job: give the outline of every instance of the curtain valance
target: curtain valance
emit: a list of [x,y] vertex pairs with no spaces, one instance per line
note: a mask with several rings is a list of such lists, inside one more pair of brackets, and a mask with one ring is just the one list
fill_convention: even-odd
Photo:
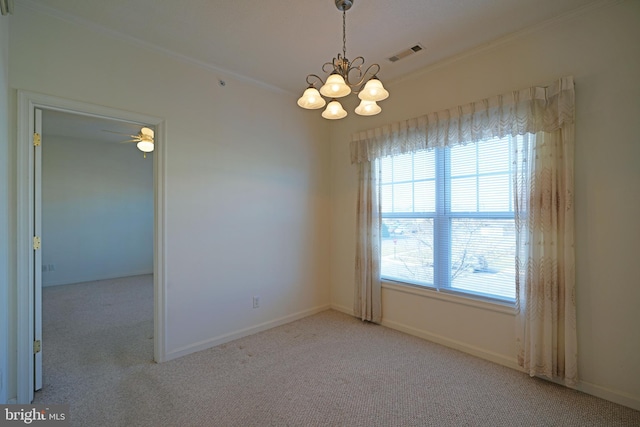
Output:
[[567,76],[547,86],[532,87],[507,93],[449,109],[389,124],[370,130],[354,133],[351,142],[351,163],[357,163],[371,161],[379,158],[421,150],[479,141],[488,138],[539,132],[553,132],[574,121],[574,86],[573,77]]

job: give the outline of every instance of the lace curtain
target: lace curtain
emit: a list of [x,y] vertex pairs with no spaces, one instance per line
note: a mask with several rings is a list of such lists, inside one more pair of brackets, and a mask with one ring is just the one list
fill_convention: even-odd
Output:
[[531,376],[539,375],[562,380],[568,385],[574,385],[577,380],[577,344],[575,320],[575,284],[573,204],[574,86],[573,77],[565,77],[547,86],[532,87],[353,134],[351,144],[351,161],[358,165],[360,179],[357,213],[357,229],[355,313],[366,320],[380,321],[365,313],[380,313],[380,271],[379,244],[380,210],[375,167],[376,159],[422,150],[471,143],[490,138],[530,134],[524,146],[514,149],[514,191],[516,227],[516,268],[517,354],[518,362]]
[[537,375],[563,380],[567,386],[575,386],[577,381],[577,354],[575,288],[573,174],[573,153],[574,147],[573,126],[567,126],[552,132],[538,132],[532,142],[514,156],[516,160],[516,193],[515,214],[517,246],[516,264],[517,306],[517,351],[518,363],[532,376]]
[[356,281],[359,285],[355,287],[354,310],[355,315],[363,320],[377,323],[381,322],[380,246],[380,232],[381,210],[378,182],[378,169],[375,162],[364,162],[358,164],[358,175],[359,185],[356,226],[358,231],[356,249]]
[[379,158],[434,148],[474,142],[495,137],[513,136],[544,131],[554,131],[573,123],[574,113],[573,77],[566,77],[547,87],[533,87],[486,99],[454,108],[390,124],[374,129],[353,134],[351,145],[351,162],[356,163],[372,161]]

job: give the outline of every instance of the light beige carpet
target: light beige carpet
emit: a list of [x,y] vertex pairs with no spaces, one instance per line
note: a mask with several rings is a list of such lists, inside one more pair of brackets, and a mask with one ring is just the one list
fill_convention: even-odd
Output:
[[44,389],[36,394],[36,403],[70,403],[73,426],[88,426],[640,426],[640,412],[541,380],[533,379],[522,373],[380,326],[365,323],[339,312],[329,311],[163,364],[152,363],[152,288],[150,275],[44,289]]

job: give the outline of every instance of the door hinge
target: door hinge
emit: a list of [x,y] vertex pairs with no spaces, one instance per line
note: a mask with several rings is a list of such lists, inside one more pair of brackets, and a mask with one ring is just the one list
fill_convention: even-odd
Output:
[[40,134],[36,132],[36,133],[33,134],[33,145],[36,147],[41,146],[41,138]]
[[35,250],[39,250],[41,247],[41,241],[40,237],[36,236],[34,236],[33,239],[33,249]]
[[39,340],[35,340],[33,346],[33,350],[35,355],[41,351],[41,341]]

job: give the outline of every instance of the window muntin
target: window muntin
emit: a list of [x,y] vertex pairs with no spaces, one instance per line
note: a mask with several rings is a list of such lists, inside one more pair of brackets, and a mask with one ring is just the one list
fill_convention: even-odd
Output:
[[515,298],[515,232],[513,202],[513,175],[512,152],[520,137],[507,137],[470,144],[405,154],[379,159],[382,219],[381,241],[381,272],[384,279],[513,302]]

